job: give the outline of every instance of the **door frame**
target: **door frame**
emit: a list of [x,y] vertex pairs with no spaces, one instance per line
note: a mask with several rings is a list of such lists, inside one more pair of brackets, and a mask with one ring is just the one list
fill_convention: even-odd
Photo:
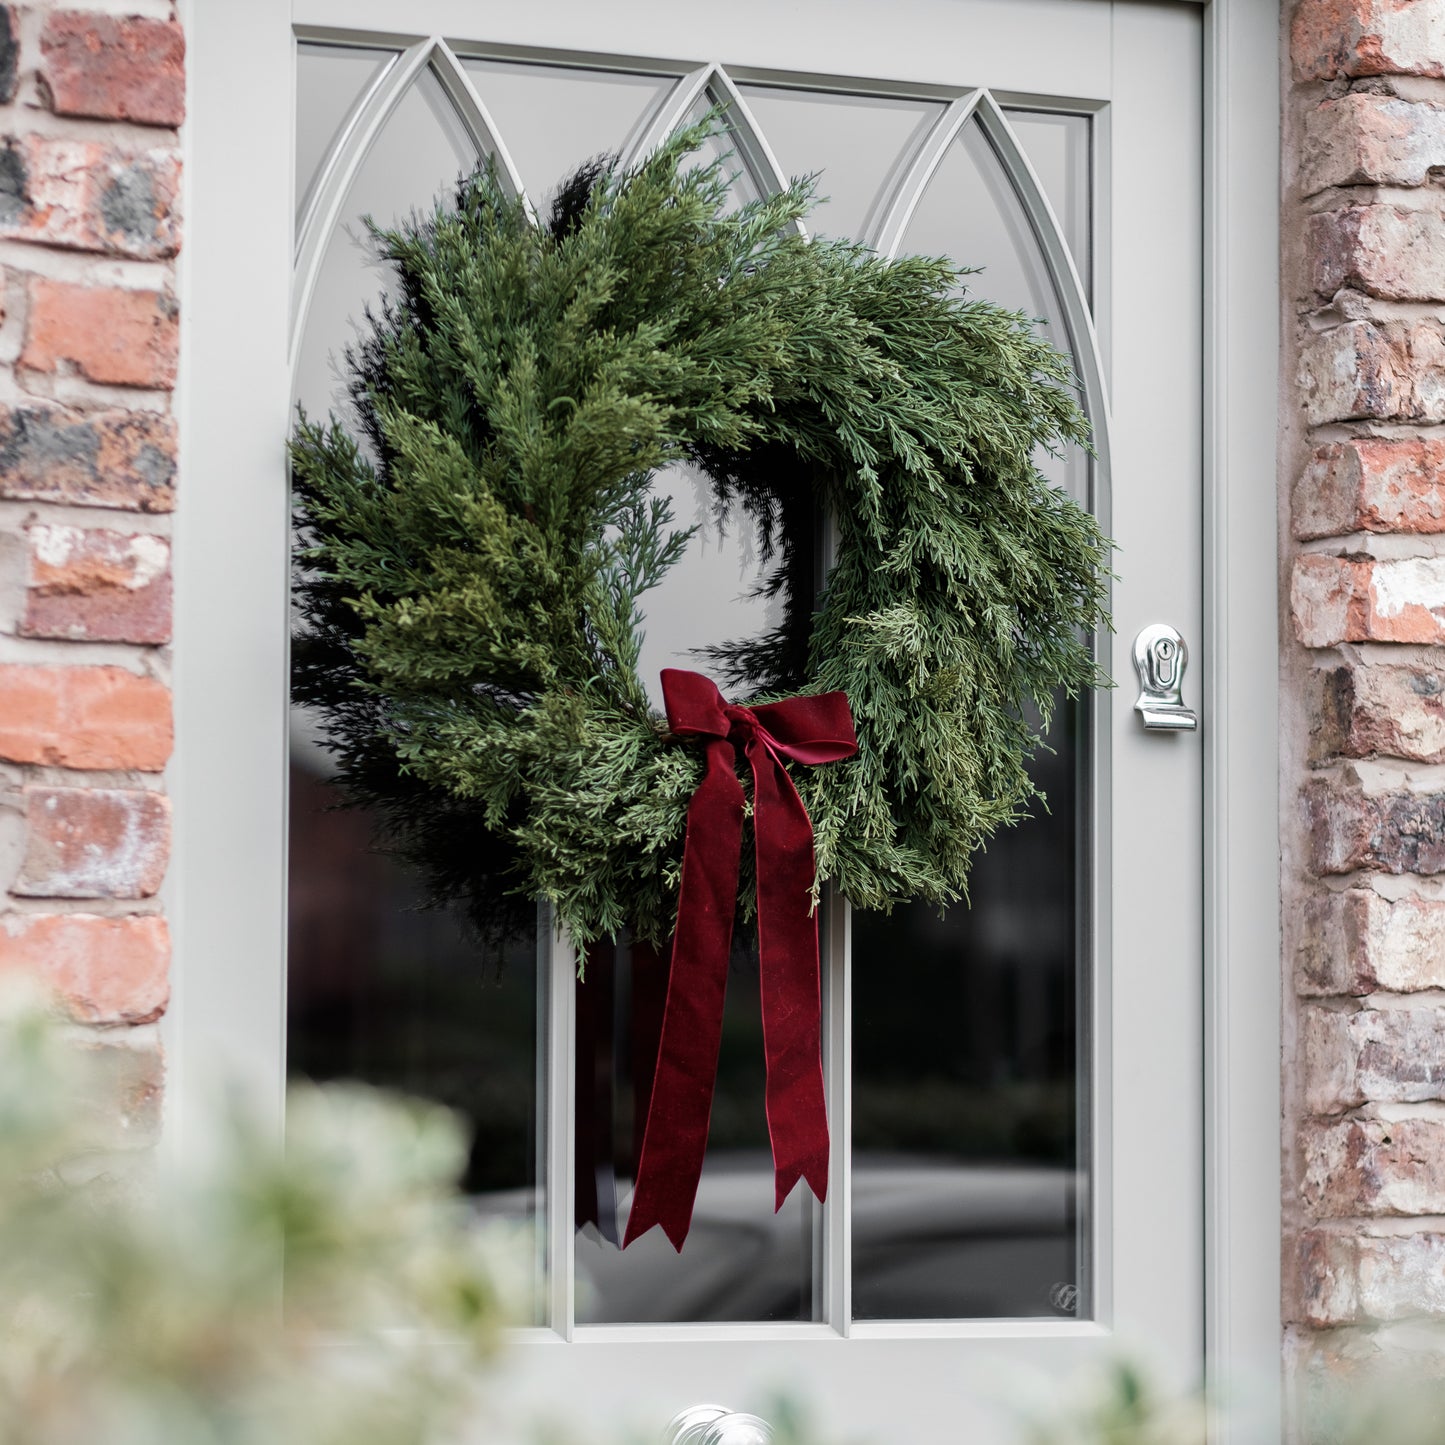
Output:
[[[1230,1445],[1277,1417],[1281,1344],[1280,1301],[1278,627],[1276,484],[1279,282],[1279,8],[1253,0],[1174,0],[1202,5],[1205,37],[1204,620],[1202,659],[1204,778],[1204,1221],[1206,1369],[1214,1385],[1247,1387],[1252,1424],[1221,1419],[1215,1438]],[[284,595],[258,609],[229,606],[225,578],[247,559],[276,562],[264,517],[271,500],[183,482],[176,519],[176,753],[166,777],[176,810],[175,857],[163,894],[177,946],[173,1002],[163,1026],[169,1062],[164,1148],[179,1152],[198,1138],[201,1101],[217,1060],[245,1074],[280,1124],[284,1084],[284,877],[282,793],[231,792],[218,808],[216,739],[253,724],[259,764],[285,777],[285,727],[258,698],[254,717],[236,718],[235,673],[269,676],[264,641],[286,628]],[[274,204],[275,176],[247,156],[286,153],[292,108],[289,95],[258,100],[254,77],[290,73],[290,0],[183,0],[190,54],[185,152],[187,225],[202,237],[244,232],[235,245],[188,247],[180,257],[182,478],[274,471],[276,440],[264,427],[237,433],[237,398],[256,397],[265,417],[288,411],[288,359],[263,318],[286,312],[293,240],[290,207]]]

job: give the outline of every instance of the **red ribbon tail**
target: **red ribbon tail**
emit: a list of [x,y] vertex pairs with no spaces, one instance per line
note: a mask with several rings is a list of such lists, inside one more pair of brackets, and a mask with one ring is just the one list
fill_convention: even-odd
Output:
[[749,748],[754,780],[761,999],[767,1076],[766,1105],[775,1172],[775,1209],[780,1207],[800,1178],[805,1179],[820,1202],[827,1197],[829,1137],[821,1056],[821,987],[817,919],[810,905],[814,876],[813,831],[805,808],[783,765],[760,744]]
[[707,770],[689,805],[676,930],[657,1059],[632,1204],[623,1248],[658,1223],[680,1253],[689,1230],[706,1147],[721,1038],[727,974],[738,881],[744,795],[734,769],[732,745],[722,738],[709,739]]
[[779,1210],[800,1179],[806,1182],[820,1203],[826,1201],[828,1180],[829,1148],[826,1142],[822,1149],[802,1161],[790,1164],[785,1168],[775,1166],[775,1212]]

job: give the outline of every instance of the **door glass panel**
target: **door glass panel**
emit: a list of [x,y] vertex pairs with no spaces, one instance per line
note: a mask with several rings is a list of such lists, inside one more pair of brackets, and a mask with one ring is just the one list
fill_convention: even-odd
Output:
[[[647,1096],[666,993],[666,964],[651,951],[628,943],[598,947],[588,954],[585,981],[577,985],[577,1319],[584,1323],[624,1322],[806,1320],[814,1317],[814,1254],[819,1216],[811,1194],[801,1184],[775,1215],[772,1165],[764,1104],[764,1070],[756,947],[750,938],[738,937],[730,964],[721,1050],[708,1146],[691,1229],[680,1255],[658,1228],[621,1250],[645,1120]],[[746,697],[748,684],[728,678],[706,651],[709,647],[754,638],[783,624],[783,597],[759,595],[779,559],[765,560],[761,536],[751,518],[739,508],[720,521],[704,478],[681,466],[660,474],[654,486],[671,497],[676,526],[697,526],[687,552],[657,588],[643,596],[641,677],[662,710],[658,673],[666,665],[706,672],[731,696]],[[812,586],[814,551],[807,545],[794,560],[795,574]]]
[[[297,706],[291,720],[288,965],[288,1062],[294,1077],[356,1080],[437,1100],[462,1113],[475,1135],[464,1186],[479,1217],[532,1225],[543,1216],[540,1139],[544,968],[538,968],[538,933],[533,928],[501,950],[483,949],[452,911],[424,908],[420,882],[407,868],[378,849],[374,818],[365,810],[346,808],[316,720]],[[387,280],[371,256],[361,217],[369,214],[385,225],[433,200],[479,157],[435,77],[428,70],[401,99],[349,189],[337,229],[324,252],[300,350],[295,391],[313,417],[346,410],[340,357]],[[320,157],[335,131],[334,111],[306,93],[320,62],[299,69],[298,119],[317,131],[297,137],[301,151]],[[540,1254],[534,1272],[536,1319],[542,1319]]]
[[[977,269],[963,281],[966,294],[996,303],[1042,323],[1042,332],[1052,344],[1067,354],[1071,349],[1064,309],[1045,257],[1007,170],[976,117],[972,118],[953,141],[925,191],[903,237],[902,252],[949,256],[957,265]],[[1035,462],[1050,481],[1081,501],[1088,498],[1089,471],[1087,454],[1075,446],[1059,458],[1040,453]]]
[[349,189],[336,230],[330,240],[317,275],[297,366],[296,396],[310,414],[320,417],[345,408],[345,390],[338,364],[346,347],[354,340],[366,306],[375,304],[385,289],[386,276],[374,259],[363,216],[387,226],[415,210],[425,210],[479,161],[479,152],[437,79],[429,69],[420,76],[397,105]]
[[764,1100],[765,1079],[756,948],[738,938],[729,970],[723,1032],[707,1151],[689,1233],[680,1254],[657,1227],[621,1250],[646,1115],[647,1092],[666,993],[666,965],[642,948],[603,946],[588,954],[586,981],[578,984],[576,1306],[578,1323],[798,1321],[815,1318],[814,1260],[820,1212],[805,1184],[799,1183],[777,1214]]
[[[685,163],[686,170],[707,165],[720,158],[724,161],[724,174],[731,177],[730,207],[735,208],[760,198],[768,188],[755,177],[748,165],[736,124],[724,111],[722,127]],[[694,124],[703,120],[711,109],[723,103],[723,98],[709,94],[696,101],[686,117],[686,124]]]
[[862,240],[872,237],[897,180],[929,128],[944,108],[941,102],[894,97],[867,96],[745,84],[739,88],[786,175],[791,178],[821,171],[815,193],[821,198],[806,222],[811,232]]
[[1091,219],[1089,202],[1091,183],[1091,123],[1090,116],[1032,110],[1009,109],[1005,112],[1010,125],[1035,172],[1053,210],[1087,296],[1091,295]]
[[606,153],[624,157],[675,82],[673,77],[603,70],[469,58],[462,61],[495,123],[527,191],[539,210],[558,184],[587,159]]
[[384,67],[395,57],[387,51],[302,43],[297,52],[296,127],[296,161],[295,182],[298,216],[302,210],[324,156],[330,151],[344,124]]
[[[1087,816],[1085,708],[1061,704],[1030,772],[1048,800],[1025,823],[999,832],[973,862],[969,902],[940,913],[924,905],[853,915],[853,1309],[862,1319],[1086,1316],[1091,1308],[1083,1243],[1089,1183],[1086,1119],[1089,1099],[1084,1021],[1088,997],[1087,883],[1081,841]],[[1063,307],[1024,208],[992,142],[974,119],[951,145],[914,213],[902,250],[943,255],[982,271],[965,279],[967,293],[1040,319],[1051,342],[1068,349]],[[1087,497],[1088,460],[1077,448],[1063,459],[1037,458],[1046,477]]]

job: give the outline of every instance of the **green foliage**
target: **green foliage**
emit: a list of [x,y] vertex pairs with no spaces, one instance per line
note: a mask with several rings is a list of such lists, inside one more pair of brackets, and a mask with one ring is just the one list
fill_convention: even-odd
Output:
[[79,1047],[29,1003],[0,1003],[0,1439],[44,1445],[409,1445],[455,1438],[476,1419],[478,1369],[499,1343],[506,1302],[520,1277],[516,1241],[480,1233],[456,1189],[467,1142],[454,1116],[432,1105],[399,1102],[357,1087],[302,1090],[290,1100],[286,1144],[239,1105],[222,1109],[190,1142],[188,1158],[143,1179],[97,1130],[92,1050]]
[[[688,537],[649,490],[657,468],[687,460],[708,474],[721,507],[740,507],[761,524],[787,622],[776,634],[711,650],[713,670],[743,702],[795,691],[845,690],[858,725],[858,758],[793,774],[815,826],[819,875],[864,908],[960,898],[973,850],[1029,807],[1027,700],[1047,718],[1056,697],[1099,682],[1087,639],[1104,624],[1106,544],[1091,516],[1040,477],[1036,454],[1087,440],[1067,365],[1020,316],[957,295],[957,273],[942,259],[885,260],[854,244],[804,240],[793,225],[810,204],[806,184],[730,212],[722,167],[679,168],[709,128],[689,128],[629,172],[593,166],[564,187],[549,224],[538,227],[486,169],[461,181],[452,204],[373,237],[397,284],[349,361],[359,442],[340,424],[300,419],[292,448],[300,537],[296,697],[322,713],[349,793],[380,808],[393,846],[424,868],[440,898],[464,899],[483,928],[504,934],[539,895],[582,942],[632,926],[657,941],[671,932],[687,804],[701,773],[700,750],[672,743],[637,674],[640,598],[676,560]],[[836,563],[819,598],[797,543],[821,507],[837,524]]]

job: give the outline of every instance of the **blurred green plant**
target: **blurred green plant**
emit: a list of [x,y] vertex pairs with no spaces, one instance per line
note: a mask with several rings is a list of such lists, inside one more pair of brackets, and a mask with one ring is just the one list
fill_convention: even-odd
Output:
[[497,1347],[510,1300],[522,1297],[528,1244],[477,1229],[456,1186],[467,1159],[465,1133],[450,1111],[356,1087],[292,1090],[285,1145],[235,1099],[218,1108],[210,1133],[183,1167],[153,1168],[143,1182],[114,1168],[87,1101],[86,1055],[31,998],[0,1000],[0,1441],[47,1445],[423,1445],[460,1438],[476,1417],[478,1367]]

